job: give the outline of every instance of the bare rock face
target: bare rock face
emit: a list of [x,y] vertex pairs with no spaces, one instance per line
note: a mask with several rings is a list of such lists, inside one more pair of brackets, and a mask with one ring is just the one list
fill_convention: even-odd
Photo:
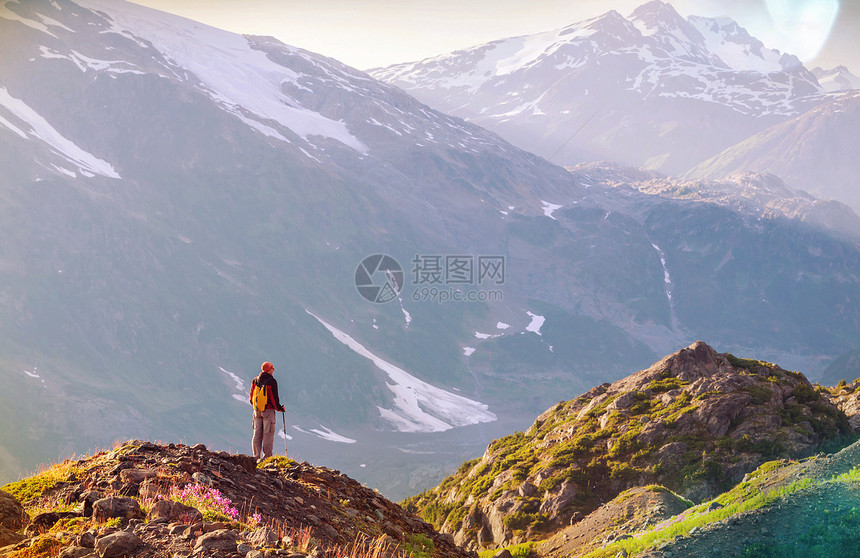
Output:
[[12,545],[17,543],[25,539],[26,537],[4,526],[0,525],[0,548],[4,547],[8,545]]
[[237,543],[239,536],[235,530],[223,529],[201,535],[197,540],[194,549],[194,553],[202,553],[206,554],[216,552],[235,553],[237,549]]
[[95,548],[100,558],[122,558],[128,556],[132,556],[135,551],[143,545],[143,541],[137,536],[132,533],[120,531],[96,539]]
[[[539,416],[528,432],[514,434],[493,442],[481,458],[470,462],[434,490],[407,501],[407,507],[422,512],[444,532],[452,533],[458,543],[474,550],[487,545],[488,535],[492,544],[506,545],[552,534],[584,517],[628,488],[656,483],[663,485],[696,502],[723,492],[763,462],[779,457],[802,457],[815,453],[822,444],[852,431],[847,415],[830,400],[826,389],[812,386],[804,376],[769,363],[722,354],[701,341],[668,356],[648,368],[610,384],[603,384],[571,401],[561,402]],[[846,394],[841,400],[842,409],[857,410],[858,397]],[[438,513],[463,507],[468,513]]]
[[200,511],[193,507],[182,504],[183,503],[167,500],[160,500],[154,504],[147,517],[149,521],[179,522],[187,524],[199,523],[203,521],[203,516]]
[[31,520],[20,503],[10,494],[4,491],[0,490],[0,526],[1,526],[13,531],[21,529]]
[[112,518],[135,519],[144,519],[144,514],[137,499],[122,497],[107,497],[96,501],[93,505],[93,516],[96,521],[104,522]]
[[860,381],[849,383],[842,381],[835,387],[829,388],[825,396],[830,402],[838,407],[847,416],[852,427],[856,430],[860,430]]

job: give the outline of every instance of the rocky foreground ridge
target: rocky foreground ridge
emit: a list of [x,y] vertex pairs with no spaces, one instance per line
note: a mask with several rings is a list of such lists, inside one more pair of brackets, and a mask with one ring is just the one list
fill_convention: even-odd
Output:
[[643,370],[611,384],[603,384],[573,400],[560,403],[540,415],[527,432],[520,432],[492,442],[482,457],[469,462],[435,488],[408,500],[404,503],[467,548],[475,549],[544,539],[586,519],[589,514],[627,489],[658,484],[698,503],[725,492],[769,459],[806,457],[823,449],[840,447],[851,441],[854,431],[841,405],[850,408],[857,398],[848,394],[853,386],[844,386],[842,395],[834,396],[829,389],[812,385],[801,373],[785,370],[773,364],[721,354],[703,342],[697,342]]
[[82,459],[66,461],[32,477],[3,486],[0,492],[0,556],[33,558],[41,556],[119,558],[124,556],[177,558],[193,556],[212,558],[314,557],[369,556],[375,552],[393,556],[467,557],[469,553],[454,545],[450,535],[441,535],[429,524],[340,472],[276,457],[257,465],[251,456],[208,451],[204,446],[162,445],[131,440],[117,448]]

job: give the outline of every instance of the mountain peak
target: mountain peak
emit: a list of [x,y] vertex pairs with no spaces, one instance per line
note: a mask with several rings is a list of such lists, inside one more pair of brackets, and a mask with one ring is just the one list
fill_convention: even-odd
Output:
[[686,380],[691,380],[710,375],[718,370],[721,363],[716,350],[703,341],[697,341],[687,347],[667,357],[647,370],[646,373],[656,371],[661,374],[670,374]]
[[657,25],[675,22],[682,22],[686,20],[679,14],[671,4],[660,0],[651,0],[651,1],[641,5],[632,12],[630,18],[632,20],[639,20],[649,25]]
[[[424,517],[471,549],[486,543],[506,544],[512,542],[516,530],[527,532],[527,538],[541,538],[565,528],[628,488],[658,483],[696,502],[717,495],[770,458],[807,456],[826,443],[852,431],[847,417],[802,375],[765,362],[720,353],[700,340],[645,369],[610,384],[602,384],[570,401],[560,402],[539,416],[530,429],[492,442],[481,458],[467,463],[432,491],[407,501],[407,508],[425,511]],[[473,506],[468,516],[440,517],[433,514],[440,499],[447,505]],[[501,527],[493,518],[507,516]]]

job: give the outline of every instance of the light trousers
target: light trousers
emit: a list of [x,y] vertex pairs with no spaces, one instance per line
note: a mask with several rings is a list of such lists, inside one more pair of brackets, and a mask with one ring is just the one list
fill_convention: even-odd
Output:
[[276,427],[276,413],[275,409],[266,409],[262,411],[253,410],[253,433],[252,444],[253,456],[257,459],[264,458],[272,456],[274,438]]

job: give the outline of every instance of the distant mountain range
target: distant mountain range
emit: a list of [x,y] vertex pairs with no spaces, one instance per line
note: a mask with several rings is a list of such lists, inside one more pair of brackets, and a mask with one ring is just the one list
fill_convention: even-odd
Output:
[[840,65],[830,70],[826,70],[819,67],[813,68],[812,72],[816,77],[821,87],[827,91],[840,91],[860,89],[860,79],[844,66]]
[[605,159],[671,174],[722,178],[738,170],[778,174],[792,186],[812,192],[819,197],[837,199],[860,211],[856,178],[860,173],[855,153],[859,145],[850,114],[839,126],[811,125],[806,112],[816,108],[819,121],[837,108],[850,112],[858,79],[845,68],[808,71],[796,57],[769,49],[730,18],[681,17],[671,5],[657,0],[641,5],[627,18],[614,11],[552,32],[504,39],[416,62],[372,70],[370,75],[399,86],[427,104],[493,130],[510,142],[562,165]]
[[856,155],[860,150],[860,135],[855,133],[860,125],[860,91],[851,91],[842,96],[826,101],[796,117],[765,129],[692,168],[686,175],[693,177],[705,177],[722,176],[741,171],[768,172],[776,174],[791,184],[802,185],[803,189],[819,197],[837,199],[849,205],[856,211],[860,208]]
[[[236,35],[119,0],[0,2],[0,279],[0,476],[7,480],[43,461],[129,438],[201,441],[214,448],[247,448],[249,431],[247,390],[263,359],[273,361],[288,411],[285,436],[299,458],[321,460],[398,498],[430,485],[493,438],[527,423],[565,393],[576,394],[702,338],[724,351],[760,355],[817,376],[833,358],[855,348],[860,320],[860,256],[857,219],[844,205],[817,199],[767,176],[743,175],[728,180],[672,179],[608,164],[589,164],[569,171],[508,143],[490,131],[433,109],[398,89],[338,62],[267,38]],[[791,100],[794,91],[815,90],[814,78],[798,67],[782,89],[761,94]],[[374,286],[386,294],[384,304],[365,299]]]

